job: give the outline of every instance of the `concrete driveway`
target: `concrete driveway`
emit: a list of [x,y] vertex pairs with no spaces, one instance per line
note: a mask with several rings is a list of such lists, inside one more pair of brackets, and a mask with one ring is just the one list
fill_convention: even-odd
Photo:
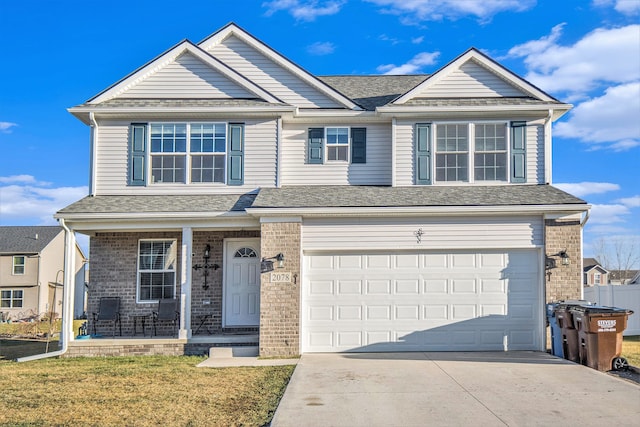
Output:
[[633,383],[539,352],[494,353],[386,353],[364,354],[304,354],[299,362],[272,422],[273,427],[300,426],[472,426],[631,426],[640,423],[640,385]]

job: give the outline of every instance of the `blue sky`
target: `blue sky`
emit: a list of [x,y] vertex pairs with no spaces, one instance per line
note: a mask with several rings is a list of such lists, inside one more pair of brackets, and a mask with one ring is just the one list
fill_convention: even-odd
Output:
[[0,225],[29,225],[54,224],[53,212],[88,194],[89,129],[65,110],[80,104],[185,38],[197,43],[231,20],[310,72],[319,75],[333,74],[432,73],[472,46],[476,47],[560,100],[574,104],[574,109],[554,125],[553,183],[594,205],[585,232],[585,255],[591,255],[593,242],[603,237],[622,236],[640,243],[640,0],[281,0],[135,1],[20,0],[0,2],[0,40],[3,56],[0,78]]

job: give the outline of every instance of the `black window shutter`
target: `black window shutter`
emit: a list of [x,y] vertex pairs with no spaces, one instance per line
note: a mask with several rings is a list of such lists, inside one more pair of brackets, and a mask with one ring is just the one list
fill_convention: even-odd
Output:
[[511,182],[516,183],[526,183],[526,122],[522,121],[511,122]]
[[227,185],[242,185],[244,181],[243,165],[244,161],[243,153],[244,149],[244,124],[229,124],[227,171]]
[[351,163],[366,163],[366,128],[351,128]]
[[307,158],[307,163],[312,164],[323,164],[324,144],[324,128],[310,128],[308,131]]
[[130,126],[129,160],[128,181],[129,186],[142,186],[146,185],[146,178],[147,174],[146,167],[146,140],[147,124],[135,123]]
[[416,142],[415,148],[416,166],[415,177],[417,185],[428,185],[432,184],[431,157],[431,124],[418,124],[415,126]]

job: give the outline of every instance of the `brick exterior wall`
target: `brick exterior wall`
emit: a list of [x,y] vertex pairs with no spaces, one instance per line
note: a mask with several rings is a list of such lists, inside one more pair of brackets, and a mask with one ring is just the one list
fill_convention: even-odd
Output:
[[[548,256],[556,260],[556,268],[546,270],[546,302],[554,302],[559,300],[574,299],[580,299],[582,294],[581,245],[581,230],[580,221],[576,220],[545,220],[545,238],[546,256]],[[558,253],[566,249],[570,261],[570,265],[562,265],[560,258],[550,256]]]
[[291,272],[293,280],[291,283],[270,283],[270,273],[261,274],[261,288],[260,339],[259,344],[261,356],[293,356],[299,354],[300,344],[300,292],[301,270],[301,224],[293,222],[263,223],[261,227],[261,256],[269,258],[282,252],[285,257],[283,272]]
[[63,358],[84,357],[134,356],[147,356],[154,355],[177,356],[187,354],[185,351],[185,344],[181,342],[164,343],[136,340],[136,343],[109,343],[105,342],[97,343],[90,343],[86,342],[78,343],[74,343],[69,346],[67,352],[62,355]]

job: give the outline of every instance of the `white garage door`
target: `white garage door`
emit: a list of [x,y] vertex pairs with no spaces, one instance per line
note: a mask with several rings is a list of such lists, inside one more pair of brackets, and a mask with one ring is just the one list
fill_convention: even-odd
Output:
[[381,351],[471,351],[540,350],[541,334],[542,293],[540,287],[537,252],[533,250],[503,251],[428,253],[316,254],[305,256],[305,279],[303,283],[302,314],[302,352]]

